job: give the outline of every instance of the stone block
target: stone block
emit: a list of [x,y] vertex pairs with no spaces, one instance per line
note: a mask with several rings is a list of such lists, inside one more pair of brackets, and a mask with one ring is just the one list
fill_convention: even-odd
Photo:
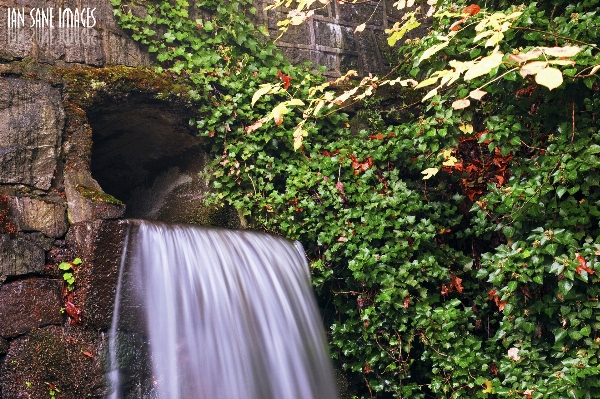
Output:
[[356,44],[354,38],[353,30],[351,28],[342,26],[336,24],[319,21],[316,21],[315,24],[317,44],[339,49],[352,51],[356,50]]
[[[417,2],[411,7],[407,7],[400,9],[393,6],[398,0],[385,0],[386,12],[387,18],[396,21],[401,21],[404,16],[407,12],[414,12],[420,5],[422,10],[425,6],[425,10],[427,10],[429,6],[428,5]],[[417,15],[418,18],[421,15]]]
[[12,239],[7,235],[0,235],[0,284],[9,276],[17,276],[43,272],[45,269],[45,256],[44,249],[22,236]]
[[9,342],[5,339],[0,337],[0,357],[5,355],[8,353],[9,347]]
[[30,279],[5,284],[0,287],[0,335],[4,338],[12,338],[28,332],[33,329],[53,324],[60,325],[63,321],[63,316],[61,312],[62,302],[61,297],[63,282],[59,280],[49,279]]
[[142,50],[142,47],[130,37],[106,30],[102,32],[102,49],[104,56],[105,63],[112,65],[122,65],[134,67],[141,66],[150,66],[151,60],[149,53]]
[[124,240],[127,233],[128,226],[126,221],[112,221],[98,220],[93,222],[85,222],[71,226],[66,239],[67,245],[75,247],[75,251],[84,261],[75,272],[76,285],[74,292],[74,303],[81,310],[82,326],[95,329],[109,329],[111,324],[114,302]]
[[342,73],[346,73],[347,71],[352,70],[359,71],[360,67],[359,57],[356,55],[353,55],[343,54],[339,56],[339,61],[340,69]]
[[68,207],[68,219],[71,224],[101,219],[115,219],[123,217],[125,210],[125,205],[113,197],[103,192],[100,186],[91,176],[89,171],[81,171],[73,169],[66,169],[64,173],[64,181]]
[[62,131],[64,124],[64,112],[59,91],[53,88],[47,83],[13,78],[0,78],[0,171],[0,183],[23,184],[46,190],[50,187],[56,166],[60,147]]
[[367,23],[370,25],[379,26],[383,26],[383,6],[380,4],[376,6],[373,4],[364,3],[360,4],[345,4],[339,7],[340,13],[340,20],[344,22],[358,25],[363,23]]
[[3,398],[25,399],[32,398],[49,398],[49,383],[61,391],[55,397],[76,399],[83,398],[100,398],[105,396],[107,392],[104,380],[103,360],[105,356],[107,340],[103,340],[103,334],[95,331],[82,331],[68,327],[49,326],[33,331],[25,336],[19,337],[13,340],[6,355],[0,376],[0,390]]
[[383,72],[387,69],[378,50],[378,44],[374,34],[372,31],[364,31],[356,34],[356,39],[358,46],[358,50],[360,54],[361,73],[365,75],[369,73],[378,73]]
[[306,62],[311,62],[314,64],[316,64],[315,52],[307,49],[302,49],[294,47],[282,47],[281,50],[283,54],[292,64],[296,65],[300,65]]
[[334,53],[318,52],[317,54],[318,56],[317,65],[326,67],[325,75],[335,77],[341,76],[342,71],[341,71],[339,55]]
[[15,223],[18,229],[22,231],[38,231],[47,236],[57,238],[63,236],[66,232],[68,228],[66,218],[66,203],[47,202],[37,199],[25,197],[10,197],[11,214],[15,215]]

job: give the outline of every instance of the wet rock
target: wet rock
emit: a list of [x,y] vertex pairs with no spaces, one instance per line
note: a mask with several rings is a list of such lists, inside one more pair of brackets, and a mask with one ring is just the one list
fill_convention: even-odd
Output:
[[3,338],[0,337],[0,356],[3,356],[7,354],[9,349],[9,342]]
[[49,388],[54,387],[60,391],[56,398],[100,398],[106,393],[103,378],[102,360],[107,340],[103,340],[101,334],[97,332],[73,330],[67,327],[50,326],[34,331],[26,336],[17,338],[12,341],[4,362],[0,379],[0,390],[2,397],[14,399],[49,398]]
[[45,258],[44,249],[27,239],[27,237],[22,235],[16,238],[12,239],[7,235],[2,234],[0,237],[0,284],[9,276],[16,276],[43,272],[45,268]]
[[66,204],[25,197],[10,197],[11,214],[16,215],[15,222],[18,229],[22,231],[39,231],[47,236],[56,238],[64,235],[67,231],[66,210]]
[[67,235],[67,246],[74,246],[76,254],[84,261],[75,272],[74,304],[81,310],[82,326],[95,329],[108,329],[111,323],[122,250],[127,228],[127,221],[108,221],[98,220],[93,222],[87,222],[73,225]]
[[59,90],[52,88],[48,83],[12,78],[0,78],[0,124],[3,132],[0,136],[0,183],[12,183],[28,185],[41,189],[49,189],[58,158],[62,131],[64,123],[64,115]]
[[69,222],[73,224],[100,219],[115,219],[123,217],[125,210],[125,205],[115,198],[103,192],[99,184],[93,179],[88,171],[81,171],[73,169],[67,169],[65,172],[64,183],[68,206],[68,216]]
[[[153,392],[154,385],[152,381],[152,373],[151,360],[149,356],[149,345],[145,336],[137,332],[125,331],[122,330],[118,332],[116,343],[116,357],[118,368],[120,374],[119,387],[120,397],[127,399],[150,398],[156,397],[156,392]],[[116,370],[108,370],[108,372],[116,372]]]
[[51,279],[31,279],[4,284],[0,288],[0,336],[7,338],[12,338],[30,331],[33,329],[52,324],[62,324],[63,316],[61,312],[62,303],[61,299],[62,281]]

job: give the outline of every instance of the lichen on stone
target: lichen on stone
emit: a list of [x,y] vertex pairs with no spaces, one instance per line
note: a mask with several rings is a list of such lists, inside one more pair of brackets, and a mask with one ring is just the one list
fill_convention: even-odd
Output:
[[103,192],[99,190],[81,185],[76,185],[75,187],[78,192],[85,198],[95,202],[118,205],[123,205],[122,201],[121,201],[109,194]]

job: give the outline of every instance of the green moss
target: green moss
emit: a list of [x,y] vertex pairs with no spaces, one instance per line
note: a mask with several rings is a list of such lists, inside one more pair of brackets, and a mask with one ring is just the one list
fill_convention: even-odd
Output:
[[90,200],[94,202],[99,202],[109,204],[120,205],[124,204],[120,200],[108,194],[96,189],[80,185],[76,185],[76,190],[85,198]]
[[55,68],[54,73],[55,77],[66,89],[68,101],[85,110],[99,101],[110,99],[118,99],[135,93],[148,94],[159,100],[189,103],[189,92],[191,88],[186,75],[178,75],[168,72],[157,72],[149,68],[141,67],[136,68],[119,65],[99,68],[89,67]]

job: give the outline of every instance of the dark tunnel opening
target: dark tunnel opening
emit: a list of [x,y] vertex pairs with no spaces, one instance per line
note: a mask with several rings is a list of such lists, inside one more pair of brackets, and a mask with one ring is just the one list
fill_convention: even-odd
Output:
[[199,206],[207,188],[206,181],[200,178],[199,173],[203,171],[206,163],[206,157],[202,144],[202,139],[196,136],[188,122],[190,113],[183,109],[170,108],[166,103],[140,98],[99,107],[88,113],[88,119],[92,129],[93,139],[91,166],[92,175],[97,181],[105,192],[112,195],[125,203],[127,207],[125,217],[172,221],[188,221],[184,215],[175,215],[182,212],[182,204],[189,209]]

